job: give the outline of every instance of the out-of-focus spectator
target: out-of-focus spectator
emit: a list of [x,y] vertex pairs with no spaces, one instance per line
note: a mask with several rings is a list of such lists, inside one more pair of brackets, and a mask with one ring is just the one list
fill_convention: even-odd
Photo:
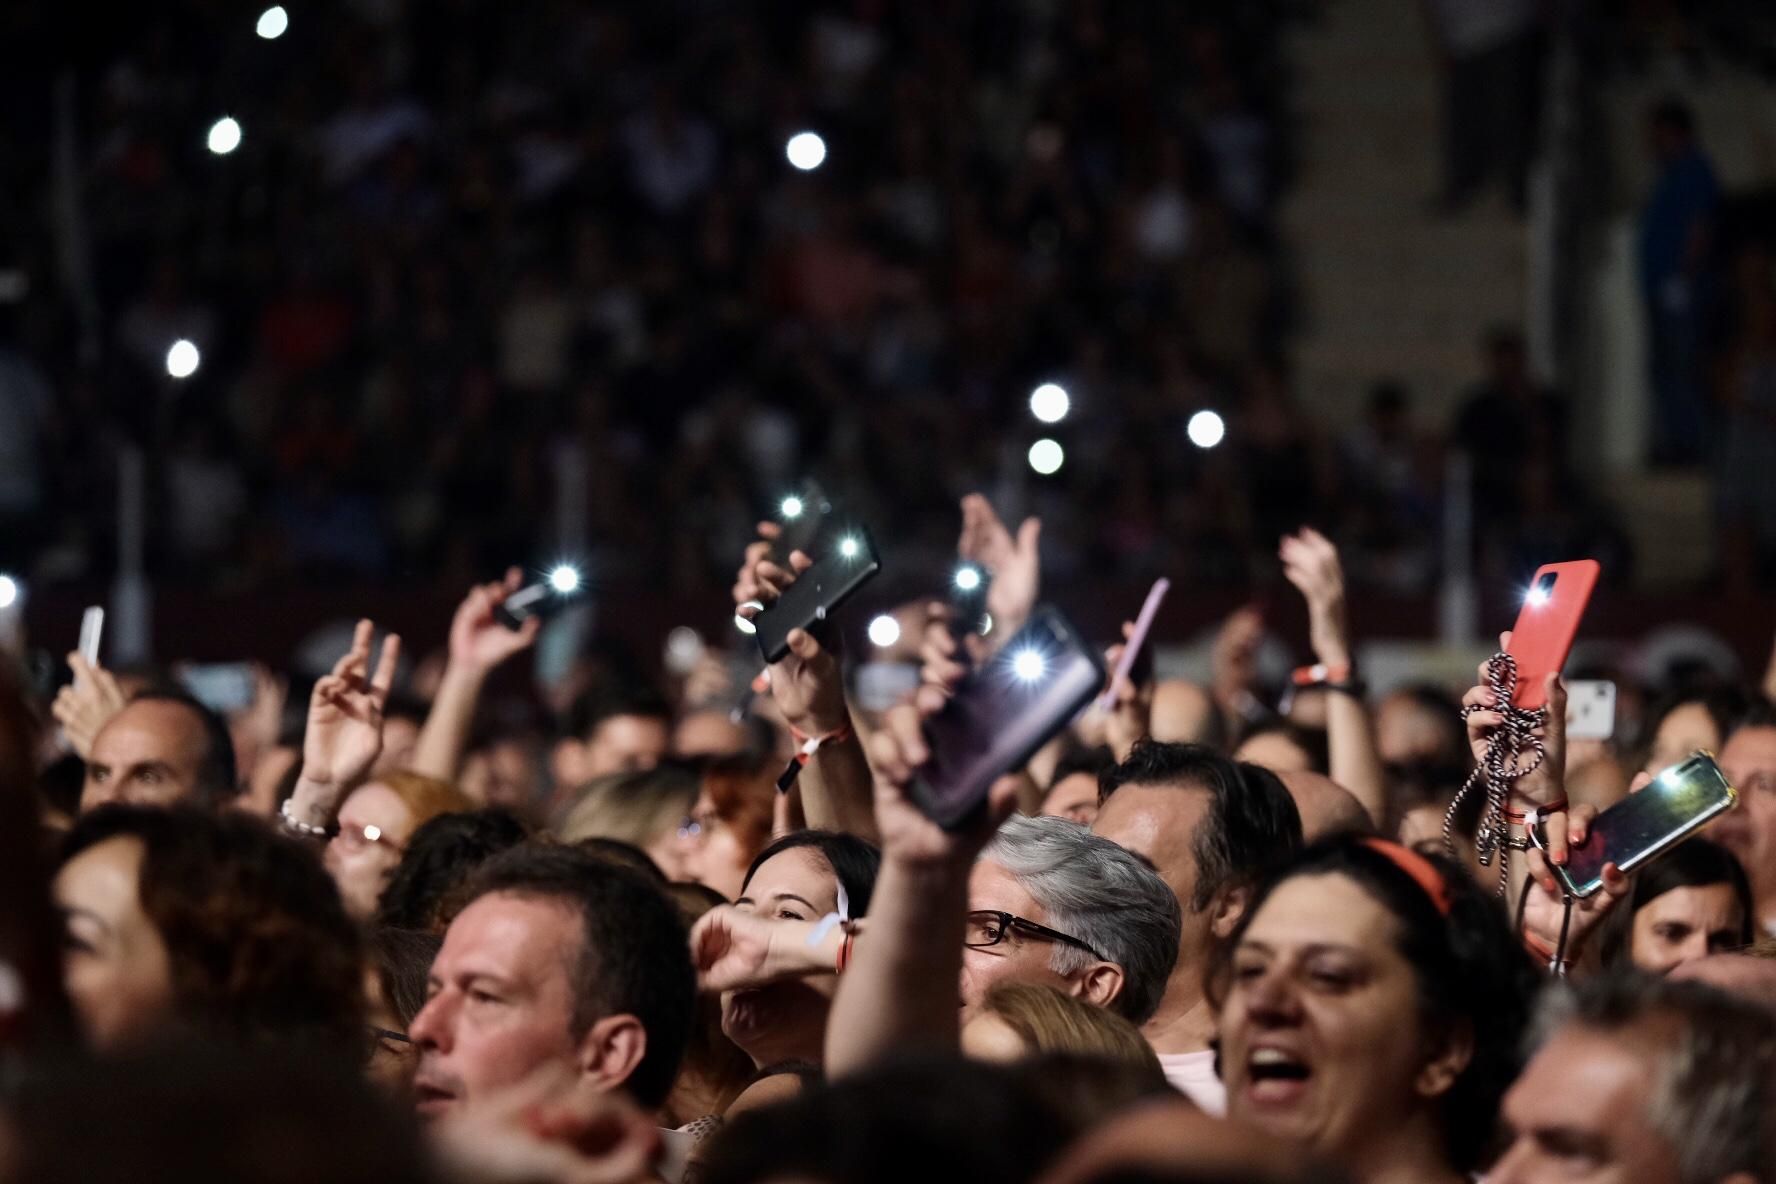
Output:
[[1540,7],[1535,0],[1427,0],[1424,7],[1441,54],[1444,73],[1444,189],[1436,205],[1446,214],[1464,210],[1489,179],[1501,181],[1515,210],[1525,209],[1527,173],[1533,149],[1541,58]]

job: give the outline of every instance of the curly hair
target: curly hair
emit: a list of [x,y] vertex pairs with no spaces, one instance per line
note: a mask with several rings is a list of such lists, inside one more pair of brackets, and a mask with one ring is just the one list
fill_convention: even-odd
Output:
[[466,880],[487,859],[525,841],[529,834],[521,820],[503,809],[490,808],[459,813],[441,814],[420,825],[409,839],[406,850],[379,897],[375,924],[380,927],[442,933],[461,903],[460,894]]
[[167,948],[176,1019],[239,1038],[321,1040],[352,1056],[361,1049],[364,1015],[362,942],[331,880],[312,851],[275,833],[264,821],[241,813],[110,805],[84,816],[69,833],[60,854],[63,865],[80,853],[112,838],[133,837],[144,847],[137,889],[140,905]]
[[1455,863],[1435,854],[1424,854],[1448,886],[1449,908],[1445,916],[1423,886],[1389,856],[1361,836],[1342,835],[1311,845],[1269,876],[1229,938],[1217,946],[1205,976],[1208,998],[1218,1011],[1225,1005],[1231,983],[1233,955],[1251,924],[1280,884],[1302,876],[1341,875],[1351,880],[1396,919],[1396,947],[1415,974],[1420,1024],[1432,1036],[1464,1025],[1472,1031],[1473,1055],[1440,1103],[1445,1151],[1451,1164],[1463,1173],[1477,1168],[1494,1147],[1500,1102],[1523,1064],[1522,1047],[1540,977],[1524,950],[1514,939],[1503,907]]

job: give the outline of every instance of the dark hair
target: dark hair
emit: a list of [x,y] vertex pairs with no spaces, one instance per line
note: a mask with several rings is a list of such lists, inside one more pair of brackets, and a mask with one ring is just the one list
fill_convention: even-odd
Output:
[[821,830],[800,830],[775,840],[758,854],[747,869],[742,885],[743,892],[762,865],[776,855],[791,849],[811,848],[821,856],[844,889],[852,919],[866,915],[881,862],[881,850],[866,841],[846,833]]
[[1666,718],[1680,708],[1693,705],[1701,708],[1708,716],[1723,740],[1752,707],[1752,699],[1739,687],[1727,684],[1714,686],[1684,688],[1662,696],[1645,715],[1644,742],[1650,747]]
[[1015,1063],[1033,1089],[1057,1112],[1069,1115],[1086,1130],[1139,1103],[1178,1096],[1165,1077],[1155,1058],[1150,1066],[1119,1058],[1070,1052],[1044,1052],[1027,1057]]
[[1731,726],[1723,730],[1723,745],[1738,731],[1749,728],[1776,728],[1776,705],[1761,697],[1753,697],[1739,715],[1731,721]]
[[332,881],[311,850],[277,834],[263,821],[242,813],[109,805],[83,816],[69,832],[61,853],[62,866],[82,852],[114,837],[136,838],[144,849],[137,889],[141,906],[167,948],[176,1016],[244,1038],[328,1038],[354,1053],[362,1046],[363,996],[361,942]]
[[416,828],[400,861],[379,898],[375,922],[380,927],[442,932],[458,906],[457,893],[474,870],[493,856],[525,841],[529,835],[522,821],[503,809],[492,808],[440,815]]
[[661,720],[669,724],[672,719],[671,705],[664,695],[650,685],[625,680],[578,696],[568,710],[565,729],[569,735],[586,740],[590,740],[605,721],[621,716],[634,716]]
[[1307,760],[1310,771],[1325,775],[1329,774],[1329,741],[1325,730],[1307,728],[1285,719],[1265,720],[1255,724],[1244,732],[1235,746],[1236,750],[1252,739],[1277,734],[1302,751]]
[[1211,805],[1192,841],[1198,870],[1194,898],[1180,904],[1200,913],[1225,886],[1261,876],[1268,867],[1302,847],[1302,830],[1299,812],[1286,788],[1274,774],[1247,763],[1238,763],[1204,745],[1147,741],[1137,743],[1127,759],[1100,774],[1100,803],[1108,800],[1122,785],[1191,787],[1208,791]]
[[582,919],[582,944],[574,967],[574,1034],[583,1034],[597,1019],[614,1014],[635,1015],[647,1034],[645,1054],[625,1086],[643,1107],[658,1107],[672,1088],[692,1025],[696,988],[688,951],[688,936],[677,906],[658,885],[637,874],[575,848],[532,841],[494,857],[477,872],[466,900],[470,902],[492,893],[556,901],[574,909]]
[[370,957],[377,973],[383,999],[399,1019],[404,1031],[423,1007],[427,998],[427,980],[431,966],[442,944],[442,938],[432,932],[377,927],[369,932],[368,941]]
[[1064,754],[1056,763],[1047,786],[1051,790],[1065,778],[1079,774],[1087,774],[1100,781],[1104,773],[1117,763],[1112,749],[1107,744],[1093,747],[1083,747],[1074,749]]
[[954,1058],[894,1062],[828,1084],[809,1087],[793,1099],[738,1116],[709,1141],[701,1184],[754,1184],[791,1178],[834,1184],[895,1184],[932,1175],[937,1164],[943,1176],[976,1184],[1020,1184],[1036,1177],[1079,1131],[1076,1119],[1055,1110],[1019,1069]]
[[1679,888],[1727,884],[1732,890],[1741,912],[1738,946],[1749,945],[1755,935],[1755,907],[1747,876],[1737,858],[1725,848],[1706,839],[1696,838],[1684,842],[1662,855],[1634,877],[1629,901],[1613,909],[1600,928],[1598,949],[1604,967],[1613,969],[1632,965],[1632,943],[1635,914],[1660,897]]
[[668,883],[665,874],[645,851],[633,844],[617,839],[600,836],[592,836],[575,841],[571,845],[609,863],[626,868],[662,886]]
[[[41,1184],[161,1184],[205,1180],[252,1184],[282,1184],[298,1180],[348,1184],[426,1184],[437,1179],[411,1109],[371,1086],[357,1066],[314,1056],[307,1047],[247,1047],[205,1041],[133,1046],[97,1062],[71,1058],[40,1064],[9,1093],[10,1179]],[[94,1137],[94,1114],[104,1115],[103,1136]]]
[[197,771],[196,787],[206,802],[213,804],[235,796],[239,789],[233,743],[226,720],[186,691],[164,687],[152,687],[136,694],[129,701],[131,705],[147,702],[171,703],[185,708],[196,714],[203,733],[204,747]]
[[1540,976],[1512,932],[1501,904],[1457,864],[1438,855],[1423,854],[1446,884],[1450,908],[1445,917],[1420,882],[1366,839],[1349,835],[1330,838],[1305,848],[1263,883],[1230,937],[1214,949],[1205,978],[1206,993],[1218,1011],[1225,1003],[1231,983],[1233,954],[1270,895],[1283,883],[1302,876],[1341,875],[1353,881],[1397,920],[1396,946],[1416,978],[1420,1024],[1433,1033],[1465,1025],[1472,1031],[1473,1055],[1441,1102],[1442,1134],[1450,1165],[1465,1173],[1478,1166],[1493,1143],[1500,1101],[1522,1065],[1521,1049]]

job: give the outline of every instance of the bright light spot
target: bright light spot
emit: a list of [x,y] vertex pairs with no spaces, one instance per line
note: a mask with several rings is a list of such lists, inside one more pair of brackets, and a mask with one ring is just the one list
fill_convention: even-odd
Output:
[[855,538],[845,537],[839,544],[838,551],[843,558],[854,558],[859,554],[860,544]]
[[1225,422],[1215,411],[1201,410],[1192,415],[1187,424],[1187,434],[1190,441],[1196,446],[1202,449],[1210,449],[1216,447],[1225,437]]
[[748,636],[755,635],[757,631],[756,624],[746,616],[736,613],[733,619],[736,629],[743,634]]
[[897,643],[901,635],[901,629],[897,620],[892,616],[883,614],[872,619],[868,627],[868,637],[873,645],[883,648],[890,647]]
[[1042,678],[1046,669],[1046,663],[1042,654],[1034,649],[1023,649],[1012,656],[1012,671],[1015,677],[1021,681],[1028,683],[1036,682]]
[[800,171],[811,171],[821,166],[827,156],[827,149],[822,137],[812,131],[805,131],[796,134],[789,139],[786,146],[786,157],[791,165]]
[[242,130],[239,124],[234,118],[225,116],[214,123],[208,131],[207,145],[212,154],[225,155],[233,152],[240,144],[242,137]]
[[375,843],[382,837],[382,832],[380,828],[373,824],[366,824],[363,829],[363,835],[366,842]]
[[195,373],[201,361],[200,353],[196,345],[188,339],[181,338],[173,343],[167,352],[165,364],[168,375],[177,379],[184,379]]
[[1065,389],[1057,384],[1050,382],[1039,385],[1032,393],[1030,399],[1030,410],[1035,417],[1042,422],[1051,424],[1060,422],[1067,415],[1070,408],[1070,399]]
[[984,637],[990,635],[994,626],[993,618],[989,612],[982,615],[981,626],[979,630],[980,635]]
[[1538,583],[1530,588],[1525,596],[1525,603],[1534,607],[1539,607],[1547,603],[1550,594],[1547,588]]
[[579,571],[573,567],[565,564],[555,567],[549,574],[548,579],[552,588],[559,594],[568,594],[577,590],[580,586],[581,578]]
[[1033,470],[1040,475],[1048,476],[1058,472],[1064,462],[1064,451],[1058,442],[1049,438],[1043,438],[1035,442],[1030,448],[1028,454],[1028,462]]
[[286,10],[279,5],[268,8],[259,16],[256,26],[256,32],[263,39],[275,39],[284,33],[288,26],[288,16]]
[[965,565],[957,569],[954,576],[954,586],[961,591],[970,592],[976,590],[980,587],[982,580],[980,569],[971,565]]
[[804,512],[804,504],[801,498],[792,495],[784,498],[780,506],[782,516],[786,519],[796,519]]
[[12,576],[0,575],[0,609],[6,609],[11,607],[17,602],[19,594],[19,584]]

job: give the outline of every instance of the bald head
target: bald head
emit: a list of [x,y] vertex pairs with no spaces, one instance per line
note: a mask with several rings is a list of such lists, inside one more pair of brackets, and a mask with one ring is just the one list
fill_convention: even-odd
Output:
[[147,693],[131,701],[97,732],[88,758],[80,805],[82,813],[115,802],[154,806],[205,805],[235,793],[233,751],[225,723],[194,700],[179,694]]
[[1373,831],[1374,823],[1361,803],[1349,792],[1324,775],[1310,771],[1288,771],[1276,770],[1277,774],[1287,789],[1301,817],[1304,841],[1310,843],[1333,834],[1353,832],[1366,833]]
[[1739,953],[1723,953],[1710,955],[1682,963],[1670,971],[1668,977],[1675,980],[1691,980],[1703,982],[1750,1003],[1776,1011],[1776,960]]
[[1219,748],[1225,741],[1224,727],[1216,705],[1207,691],[1193,682],[1179,679],[1166,679],[1156,683],[1152,698],[1149,735],[1156,741],[1201,744]]

